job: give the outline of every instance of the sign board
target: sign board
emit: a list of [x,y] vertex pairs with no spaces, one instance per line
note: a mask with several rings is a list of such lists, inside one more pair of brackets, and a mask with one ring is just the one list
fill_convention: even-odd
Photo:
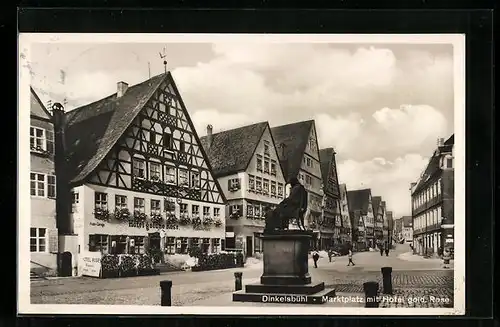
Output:
[[48,238],[49,252],[52,253],[58,253],[59,251],[59,239],[58,230],[56,229],[49,229],[48,232]]
[[446,238],[445,243],[454,243],[454,240],[452,239],[447,239]]
[[226,238],[233,238],[234,236],[234,232],[226,232],[225,235]]
[[99,252],[93,252],[85,251],[79,255],[79,264],[81,268],[82,275],[86,276],[99,277],[101,268],[101,262],[102,254]]

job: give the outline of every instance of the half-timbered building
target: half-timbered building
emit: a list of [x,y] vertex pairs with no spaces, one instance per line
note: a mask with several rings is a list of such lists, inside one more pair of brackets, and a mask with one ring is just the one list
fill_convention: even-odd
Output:
[[31,101],[30,106],[30,184],[31,206],[30,249],[30,269],[32,277],[37,277],[41,275],[53,275],[57,273],[58,234],[56,216],[56,177],[54,161],[55,148],[54,143],[54,128],[51,115],[33,89],[30,88]]
[[340,244],[343,230],[342,229],[341,199],[335,157],[335,152],[333,148],[326,148],[319,151],[323,184],[323,202],[321,223],[319,228],[320,234],[320,248],[325,249],[329,248],[335,244]]
[[298,178],[299,182],[305,187],[308,193],[308,208],[305,217],[305,224],[313,231],[316,238],[312,245],[317,248],[319,239],[319,231],[318,227],[321,219],[323,200],[323,183],[320,165],[319,153],[316,129],[314,120],[310,120],[274,127],[271,129],[272,135],[277,146],[279,159],[283,168],[285,178],[287,182],[294,177]]
[[[374,218],[372,200],[371,189],[360,189],[356,190],[348,191],[349,204],[350,212],[358,213],[359,217],[359,221],[357,222],[359,228],[362,224],[364,227],[364,243],[365,248],[375,248],[374,231]],[[358,238],[358,246],[363,246],[359,244],[361,242],[359,236]]]
[[248,256],[252,256],[257,252],[262,252],[262,242],[261,238],[265,225],[265,217],[266,207],[273,209],[284,199],[286,182],[284,177],[269,124],[264,122],[254,124],[220,132],[215,134],[211,125],[207,126],[207,135],[201,138],[202,143],[212,166],[214,175],[218,180],[228,201],[227,210],[225,248],[241,250]]
[[374,223],[374,238],[376,243],[379,244],[383,244],[385,240],[383,236],[383,229],[385,210],[385,201],[383,206],[382,201],[383,203],[382,198],[381,196],[373,196],[372,198],[373,212],[375,222]]
[[341,242],[344,244],[352,244],[353,240],[353,224],[351,223],[351,219],[349,209],[347,190],[346,184],[340,184],[339,187],[341,202],[342,229],[341,236]]
[[117,92],[103,99],[65,113],[61,110],[53,110],[61,127],[61,141],[65,149],[59,164],[65,168],[69,188],[66,196],[58,197],[58,201],[68,201],[68,223],[65,229],[77,235],[78,251],[93,251],[122,253],[126,249],[140,253],[144,252],[145,236],[150,247],[160,249],[169,254],[186,254],[189,247],[198,246],[205,252],[216,252],[220,250],[225,230],[225,197],[219,184],[213,176],[210,164],[171,74],[165,73],[130,87],[124,82],[117,83]]

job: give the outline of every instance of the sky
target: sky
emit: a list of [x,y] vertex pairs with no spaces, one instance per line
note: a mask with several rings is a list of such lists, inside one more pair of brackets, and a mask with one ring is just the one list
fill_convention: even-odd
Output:
[[433,152],[438,138],[448,138],[454,131],[453,48],[451,44],[405,44],[263,43],[216,43],[118,44],[64,43],[38,43],[31,46],[29,65],[33,87],[43,102],[66,100],[66,111],[100,99],[116,92],[116,83],[123,80],[132,86],[164,71],[161,54],[166,53],[167,68],[172,74],[199,135],[206,135],[206,126],[211,123],[215,132],[266,120],[273,126],[311,119],[315,120],[320,148],[333,147],[336,152],[339,181],[347,185],[348,190],[371,188],[373,196],[382,196],[395,218],[410,214],[410,183],[417,180]]

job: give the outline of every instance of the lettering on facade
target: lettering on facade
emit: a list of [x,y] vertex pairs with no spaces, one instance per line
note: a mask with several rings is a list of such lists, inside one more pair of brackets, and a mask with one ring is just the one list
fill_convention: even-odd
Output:
[[97,226],[104,227],[105,225],[104,223],[100,223],[90,222],[90,225],[93,226]]
[[166,224],[164,223],[154,222],[138,221],[130,220],[129,223],[129,227],[140,228],[145,228],[146,230],[155,229],[164,229],[166,228]]

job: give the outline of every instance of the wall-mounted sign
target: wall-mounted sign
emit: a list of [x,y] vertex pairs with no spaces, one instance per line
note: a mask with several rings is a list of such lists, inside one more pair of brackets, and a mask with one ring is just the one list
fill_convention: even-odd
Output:
[[104,223],[100,223],[90,222],[90,226],[95,226],[104,227],[105,225]]
[[234,232],[226,232],[225,235],[226,238],[233,238],[234,236]]
[[454,243],[454,240],[452,239],[447,239],[446,238],[445,243]]
[[82,275],[86,276],[99,277],[101,268],[101,262],[102,254],[99,252],[93,252],[85,251],[80,254],[79,264],[81,268],[80,269]]
[[130,246],[135,246],[135,239],[130,239]]
[[147,230],[154,229],[158,229],[158,230],[167,228],[165,223],[150,222],[140,221],[129,220],[129,227],[140,228],[144,228]]

